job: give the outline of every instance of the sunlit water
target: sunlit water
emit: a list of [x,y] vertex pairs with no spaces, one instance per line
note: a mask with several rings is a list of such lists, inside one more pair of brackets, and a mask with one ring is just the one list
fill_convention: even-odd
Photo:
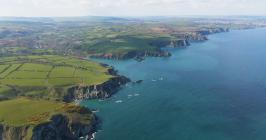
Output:
[[122,74],[134,80],[145,80],[140,84],[130,84],[126,86],[111,98],[105,101],[89,101],[83,102],[83,105],[100,110],[97,114],[103,121],[102,128],[96,135],[96,140],[266,140],[266,29],[256,29],[252,30],[232,31],[228,33],[222,33],[209,36],[209,41],[202,43],[195,43],[187,49],[174,49],[170,50],[173,55],[168,58],[148,58],[144,61],[140,63],[133,60],[121,61],[99,60],[115,67]]

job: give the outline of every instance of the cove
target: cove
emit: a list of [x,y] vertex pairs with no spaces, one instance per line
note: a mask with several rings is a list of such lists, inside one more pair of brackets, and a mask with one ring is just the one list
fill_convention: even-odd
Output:
[[112,60],[96,60],[115,67],[119,73],[128,77],[133,80],[143,80],[142,84],[129,84],[123,87],[120,91],[110,98],[104,101],[93,100],[82,102],[82,105],[99,110],[97,114],[103,122],[101,129],[96,135],[96,140],[200,140],[265,140],[266,136],[266,44],[265,38],[266,33],[266,28],[232,31],[228,33],[222,33],[211,35],[208,41],[201,43],[194,43],[186,49],[171,49],[172,56],[168,58],[147,58],[142,62],[137,62],[133,60],[126,60],[122,61]]

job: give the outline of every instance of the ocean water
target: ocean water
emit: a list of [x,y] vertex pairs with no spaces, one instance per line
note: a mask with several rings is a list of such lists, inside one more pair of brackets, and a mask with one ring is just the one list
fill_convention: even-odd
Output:
[[116,94],[110,99],[103,101],[96,100],[83,102],[82,104],[90,108],[99,109],[98,115],[103,121],[101,129],[96,135],[96,140],[266,140],[266,33],[266,29],[253,29],[249,30],[232,31],[228,33],[222,33],[209,36],[209,41],[202,43],[195,43],[185,49],[169,49],[173,55],[168,58],[148,58],[142,62],[137,62],[133,60],[120,61],[102,60],[97,60],[113,66],[122,74],[134,80],[143,80],[142,84],[129,84],[125,86]]

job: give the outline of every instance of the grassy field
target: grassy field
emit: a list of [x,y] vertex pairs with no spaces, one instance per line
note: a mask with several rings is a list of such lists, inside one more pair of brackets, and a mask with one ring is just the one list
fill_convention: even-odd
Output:
[[52,68],[52,66],[50,65],[37,64],[31,63],[24,63],[22,67],[21,66],[19,70],[22,71],[34,71],[43,72],[47,72],[51,70]]
[[6,93],[11,88],[20,93],[27,94],[27,92],[40,93],[34,91],[43,88],[48,88],[46,89],[56,88],[60,87],[61,88],[78,85],[80,84],[91,85],[103,83],[114,76],[108,74],[108,68],[94,62],[70,57],[65,57],[53,55],[45,55],[39,56],[32,55],[28,56],[6,57],[1,57],[0,64],[0,94],[8,95]]
[[11,64],[13,65],[9,65],[11,66],[7,68],[9,69],[6,69],[0,73],[0,78],[4,78],[16,70],[20,65],[21,64]]
[[58,113],[61,111],[65,104],[63,103],[56,102],[43,100],[32,100],[25,98],[17,98],[19,99],[14,99],[0,102],[0,120],[2,124],[7,124],[13,126],[20,126],[30,124],[42,123],[43,122],[48,121],[49,117],[53,114]]
[[0,96],[2,92],[3,93],[8,92],[9,89],[10,91],[10,88],[9,87],[4,85],[0,85]]
[[55,67],[50,74],[50,76],[48,77],[53,78],[70,78],[74,77],[74,75],[75,67],[69,67],[61,66],[57,66],[59,67]]
[[5,71],[5,69],[6,69],[11,65],[0,65],[0,72]]

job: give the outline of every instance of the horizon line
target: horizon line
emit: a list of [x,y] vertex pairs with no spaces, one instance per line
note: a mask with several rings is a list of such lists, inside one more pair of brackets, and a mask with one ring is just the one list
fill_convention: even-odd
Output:
[[251,15],[245,14],[241,15],[235,14],[237,15],[141,15],[116,15],[88,15],[72,16],[8,16],[0,15],[0,18],[71,18],[88,17],[130,17],[128,18],[133,17],[266,17],[266,15]]

